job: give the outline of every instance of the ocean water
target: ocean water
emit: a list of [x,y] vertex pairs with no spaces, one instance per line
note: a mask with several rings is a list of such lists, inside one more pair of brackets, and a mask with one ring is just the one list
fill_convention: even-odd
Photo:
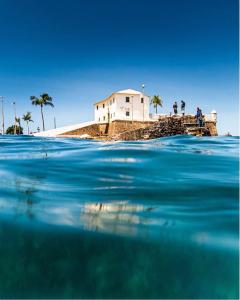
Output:
[[109,142],[83,141],[76,139],[46,139],[23,136],[2,136],[0,140],[0,298],[104,298],[233,299],[238,299],[238,208],[238,147],[239,139],[235,137],[205,137],[177,136],[141,142]]

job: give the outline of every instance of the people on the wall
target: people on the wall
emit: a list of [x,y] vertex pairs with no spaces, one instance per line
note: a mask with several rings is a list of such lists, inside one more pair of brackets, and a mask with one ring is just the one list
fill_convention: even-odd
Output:
[[199,107],[197,107],[197,111],[195,116],[197,120],[197,125],[198,123],[199,127],[203,127],[204,125],[204,123],[202,111]]
[[181,110],[184,117],[185,114],[185,101],[181,100]]
[[173,109],[175,116],[177,113],[178,105],[176,101],[175,101],[173,105]]

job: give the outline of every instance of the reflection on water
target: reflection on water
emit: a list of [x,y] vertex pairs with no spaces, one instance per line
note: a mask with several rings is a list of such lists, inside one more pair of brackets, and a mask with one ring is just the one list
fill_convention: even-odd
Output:
[[28,137],[5,137],[0,137],[0,294],[0,298],[238,298],[238,138],[230,137],[205,138],[185,137],[174,137],[144,142],[104,143],[83,141],[71,139],[44,139]]
[[[116,234],[135,235],[137,230],[137,225],[148,225],[151,223],[151,219],[146,216],[137,214],[143,212],[149,211],[153,208],[146,208],[142,205],[128,204],[125,200],[125,202],[110,203],[106,203],[86,204],[83,209],[80,216],[80,221],[85,229],[112,233]],[[140,229],[143,230],[143,228]]]

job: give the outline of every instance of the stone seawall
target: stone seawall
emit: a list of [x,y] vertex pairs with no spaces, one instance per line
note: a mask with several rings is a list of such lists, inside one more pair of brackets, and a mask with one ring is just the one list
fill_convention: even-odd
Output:
[[117,140],[133,140],[152,139],[162,137],[177,135],[181,135],[186,134],[186,128],[183,124],[182,120],[180,119],[169,118],[169,119],[164,121],[160,121],[146,128],[140,128],[135,130],[124,132],[119,134],[114,137],[113,138]]
[[212,137],[213,136],[217,136],[218,134],[217,129],[216,122],[210,121],[206,121],[205,124],[206,129],[208,129]]
[[74,130],[68,132],[63,134],[64,136],[71,135],[69,136],[74,136],[74,135],[78,136],[86,134],[92,137],[106,137],[106,136],[110,137],[126,131],[133,130],[141,128],[145,128],[153,124],[153,122],[129,121],[116,120],[108,124],[109,123],[98,123],[88,126]]
[[148,121],[142,122],[144,121],[126,121],[118,120],[111,122],[109,125],[108,135],[111,136],[127,131],[131,130],[135,130],[141,128],[145,128],[150,126],[155,123],[154,122]]
[[178,135],[188,134],[200,136],[216,136],[217,132],[216,123],[212,121],[206,121],[203,127],[199,127],[196,122],[196,118],[193,116],[169,116],[161,119],[157,122],[145,128],[141,128],[120,133],[112,137],[115,140],[136,140],[151,139],[169,136]]
[[94,124],[64,133],[64,136],[80,136],[86,134],[92,138],[96,139],[105,140],[131,140],[150,139],[167,136],[183,134],[202,135],[209,135],[213,136],[217,134],[216,122],[210,121],[206,121],[204,127],[199,127],[196,122],[196,118],[190,114],[185,116],[165,116],[160,118],[159,121],[152,122],[130,121],[125,121],[117,120],[110,123],[98,123]]
[[77,129],[70,131],[67,132],[63,134],[60,134],[61,137],[61,135],[68,136],[66,135],[72,136],[76,135],[77,136],[84,135],[82,134],[87,134],[92,137],[98,136],[100,131],[99,126],[98,124],[93,124],[91,125]]

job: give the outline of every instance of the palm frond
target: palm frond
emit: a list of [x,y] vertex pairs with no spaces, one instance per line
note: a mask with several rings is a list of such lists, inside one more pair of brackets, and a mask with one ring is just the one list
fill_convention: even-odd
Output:
[[53,107],[54,107],[54,104],[52,102],[46,101],[45,103],[46,107],[47,105]]
[[33,122],[32,118],[31,120],[32,117],[30,112],[27,112],[27,113],[23,115],[22,119],[25,121]]

